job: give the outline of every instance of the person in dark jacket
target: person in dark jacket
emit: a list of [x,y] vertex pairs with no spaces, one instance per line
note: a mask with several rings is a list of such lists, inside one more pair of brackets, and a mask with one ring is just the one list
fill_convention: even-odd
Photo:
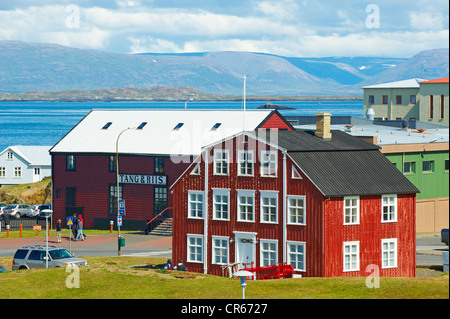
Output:
[[176,267],[176,270],[181,271],[187,271],[187,267],[184,265],[182,260],[180,258],[179,262]]
[[173,267],[171,259],[168,259],[166,265],[164,267],[165,270],[173,270]]
[[72,220],[73,224],[72,224],[71,228],[73,235],[74,239],[77,235],[77,226],[78,222],[77,215],[75,214],[73,214],[73,218]]

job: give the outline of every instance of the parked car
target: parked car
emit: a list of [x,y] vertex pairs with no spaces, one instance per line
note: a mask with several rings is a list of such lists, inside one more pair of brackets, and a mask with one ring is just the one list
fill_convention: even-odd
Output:
[[[46,246],[25,246],[17,250],[13,258],[12,270],[18,270],[36,268],[46,268],[46,258],[45,254],[46,250]],[[80,258],[76,258],[65,249],[52,246],[48,247],[48,267],[56,267],[79,266],[89,266],[87,260]]]
[[6,208],[7,204],[4,203],[0,203],[0,219],[2,219],[4,212],[3,210]]
[[4,209],[4,213],[9,214],[7,215],[13,216],[17,219],[18,219],[22,216],[25,216],[29,207],[29,205],[25,204],[10,204]]
[[41,211],[47,209],[51,209],[51,205],[39,204],[37,205],[31,205],[27,211],[26,216],[31,217],[41,216]]
[[446,243],[444,244],[449,245],[449,230],[448,228],[446,229],[442,229],[441,232],[441,242]]

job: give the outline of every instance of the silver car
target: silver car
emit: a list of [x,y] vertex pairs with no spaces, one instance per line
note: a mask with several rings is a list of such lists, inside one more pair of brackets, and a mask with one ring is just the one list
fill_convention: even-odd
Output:
[[27,209],[26,216],[29,217],[33,217],[40,216],[40,212],[43,210],[48,209],[50,209],[50,205],[45,205],[39,204],[37,205],[33,205],[29,206],[28,211]]
[[88,262],[84,259],[75,257],[69,253],[66,249],[54,247],[55,246],[48,247],[48,257],[45,256],[46,248],[45,246],[27,246],[18,249],[13,258],[12,270],[18,270],[34,268],[46,268],[46,262],[48,259],[48,267],[88,266]]
[[25,204],[9,204],[3,209],[4,213],[16,218],[16,219],[20,219],[21,216],[25,216],[29,207],[29,205]]
[[4,212],[3,210],[7,207],[7,204],[1,203],[0,204],[0,220],[2,219]]

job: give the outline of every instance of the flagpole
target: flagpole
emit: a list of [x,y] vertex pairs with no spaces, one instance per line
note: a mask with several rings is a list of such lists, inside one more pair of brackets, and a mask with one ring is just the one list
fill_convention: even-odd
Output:
[[245,119],[246,103],[246,75],[244,75],[244,81],[243,98],[243,110],[244,108],[243,115],[243,133],[245,130]]

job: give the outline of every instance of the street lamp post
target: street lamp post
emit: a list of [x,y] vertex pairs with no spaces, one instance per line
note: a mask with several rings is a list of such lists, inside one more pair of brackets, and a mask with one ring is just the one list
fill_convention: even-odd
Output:
[[[116,183],[117,181],[116,188],[117,210],[117,217],[121,216],[120,215],[119,204],[120,197],[119,186],[119,164],[118,151],[119,141],[120,137],[125,131],[133,129],[135,128],[132,128],[128,127],[128,128],[120,132],[120,133],[117,138],[116,143]],[[118,224],[118,256],[121,256],[120,235],[120,227]]]
[[242,289],[242,299],[245,299],[245,289],[247,285],[246,282],[246,277],[253,277],[254,275],[254,274],[246,270],[241,270],[234,273],[233,276],[241,278],[240,279],[240,281]]
[[48,230],[48,218],[53,215],[53,211],[48,209],[44,209],[46,210],[42,210],[43,215],[44,214],[46,221],[46,255],[45,253],[46,268],[48,268],[48,258],[49,260],[48,251]]
[[193,98],[191,98],[185,101],[185,109],[187,109],[187,104],[188,102],[193,100]]

